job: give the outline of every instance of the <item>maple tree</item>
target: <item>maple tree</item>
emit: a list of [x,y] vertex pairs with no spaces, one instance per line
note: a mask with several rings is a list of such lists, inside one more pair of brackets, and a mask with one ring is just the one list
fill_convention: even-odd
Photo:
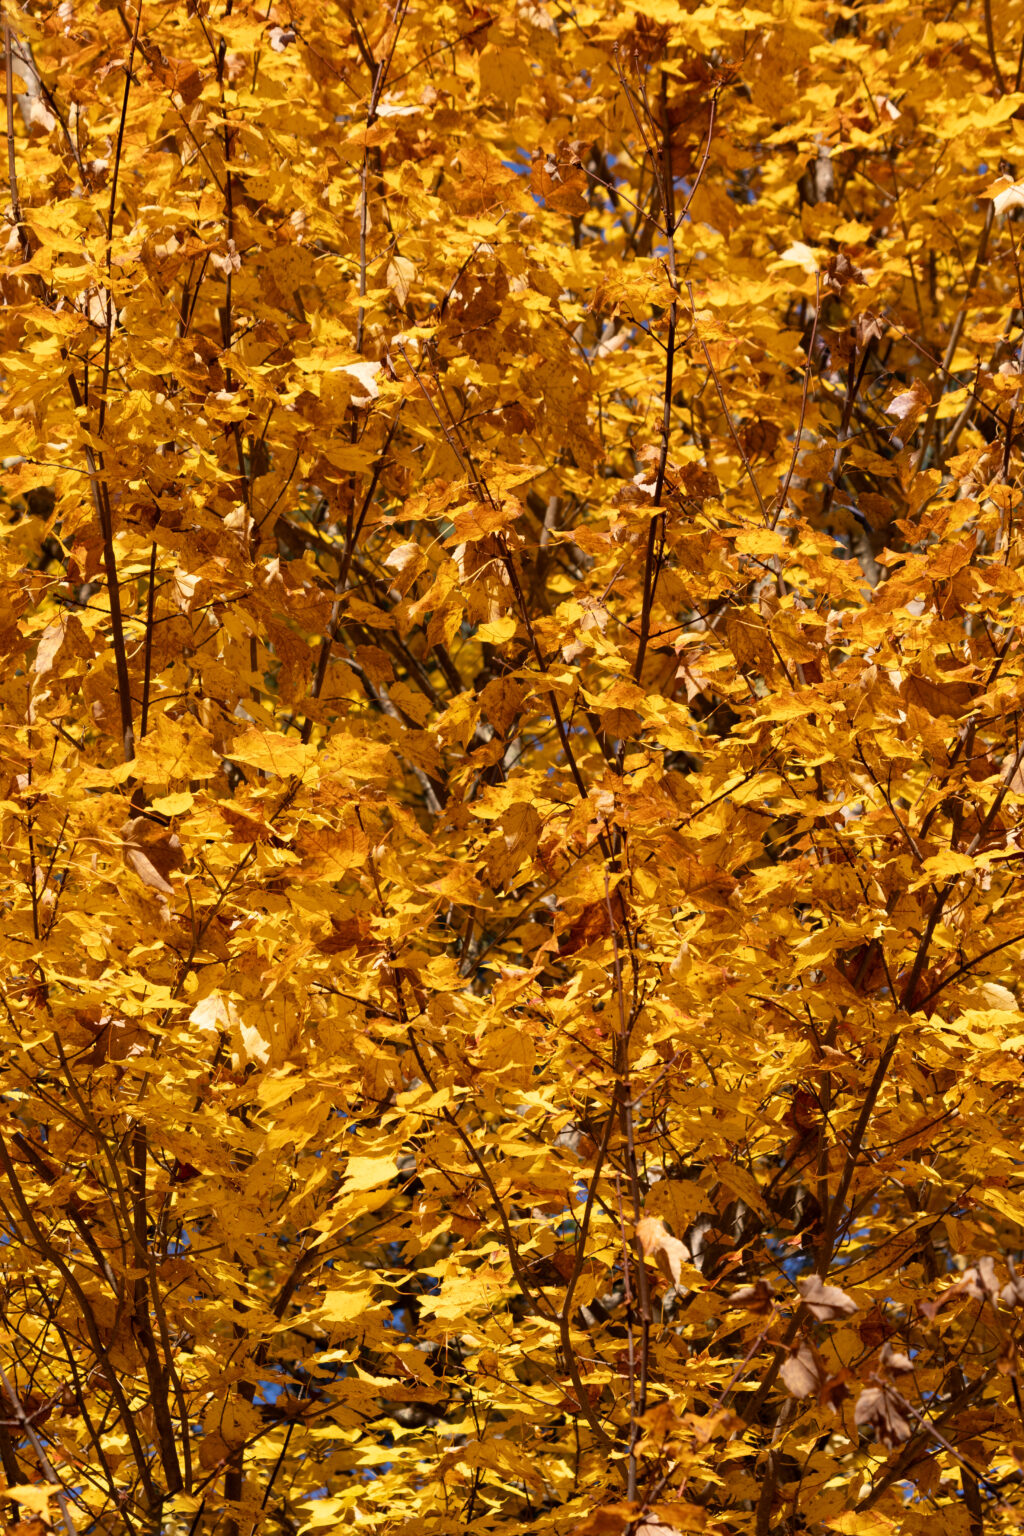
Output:
[[1018,1367],[1024,1248],[1021,830],[1021,404],[1024,9],[1017,1],[724,4],[450,0],[430,8],[314,0],[4,0],[8,201],[0,282],[3,949],[0,1145],[0,1517],[18,1533],[519,1532],[622,1536],[1015,1532],[1024,1516],[1024,1417]]

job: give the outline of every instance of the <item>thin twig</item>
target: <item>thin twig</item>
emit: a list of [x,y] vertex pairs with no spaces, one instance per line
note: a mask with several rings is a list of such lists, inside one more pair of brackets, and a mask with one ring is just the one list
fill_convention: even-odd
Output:
[[983,10],[987,47],[995,81],[1000,98],[1007,93],[1007,86],[998,61],[995,42],[993,24],[991,0],[983,0]]
[[774,530],[784,510],[800,452],[808,399],[809,383],[820,311],[820,273],[815,273],[815,309],[803,379],[800,413],[793,451],[785,480],[779,495],[778,505],[774,514],[769,523],[769,527]]
[[6,118],[9,187],[11,199],[12,214],[23,254],[28,255],[28,240],[22,222],[17,176],[14,122],[13,59],[14,34],[5,11],[3,22],[3,36],[5,56]]

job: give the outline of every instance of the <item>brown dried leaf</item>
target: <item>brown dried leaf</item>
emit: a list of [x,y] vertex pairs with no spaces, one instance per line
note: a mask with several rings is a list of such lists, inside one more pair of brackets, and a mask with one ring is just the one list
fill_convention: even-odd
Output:
[[920,379],[915,379],[909,389],[896,395],[885,408],[887,414],[891,415],[906,426],[912,426],[931,404],[931,398],[928,390]]
[[759,1277],[754,1284],[738,1288],[730,1297],[730,1305],[744,1308],[756,1313],[765,1313],[770,1310],[774,1299],[774,1293],[770,1283]]
[[372,934],[369,915],[364,913],[357,913],[344,919],[331,915],[331,932],[317,941],[316,946],[319,953],[327,955],[338,954],[354,948],[358,954],[374,953],[381,947]]
[[654,1260],[660,1270],[677,1287],[683,1286],[682,1267],[691,1265],[690,1253],[685,1244],[670,1234],[660,1219],[655,1217],[644,1217],[637,1223],[636,1234],[643,1255]]
[[125,862],[137,873],[144,884],[167,895],[174,895],[174,890],[168,878],[171,873],[181,868],[185,861],[179,837],[166,828],[144,816],[137,816],[127,820],[120,829]]
[[230,842],[245,843],[268,843],[281,848],[284,844],[271,825],[261,818],[254,817],[223,803],[218,806],[218,812],[231,830]]
[[812,1276],[798,1281],[797,1284],[804,1302],[817,1320],[823,1322],[830,1322],[840,1318],[849,1317],[858,1311],[858,1305],[844,1292],[836,1287],[824,1284],[818,1276]]
[[945,1290],[932,1302],[920,1302],[920,1311],[930,1321],[952,1301],[961,1298],[983,1301],[987,1298],[994,1299],[999,1292],[994,1269],[994,1261],[989,1255],[980,1260],[977,1266],[964,1271],[959,1281]]
[[819,1389],[818,1397],[819,1403],[829,1408],[833,1413],[837,1413],[840,1404],[850,1395],[847,1382],[852,1379],[852,1373],[844,1367],[836,1374],[828,1378]]
[[531,191],[539,198],[543,199],[545,206],[569,215],[581,216],[589,210],[584,194],[587,188],[585,172],[574,167],[568,159],[559,161],[550,155],[535,150],[530,178]]
[[779,427],[772,421],[759,416],[743,422],[738,433],[740,445],[748,458],[769,457],[774,453],[781,435]]
[[820,1358],[810,1343],[804,1340],[789,1356],[779,1371],[783,1382],[793,1397],[802,1398],[817,1394],[824,1381],[824,1372]]
[[575,918],[566,932],[559,935],[559,954],[564,957],[575,953],[611,933],[611,924],[607,903],[599,901],[587,905]]
[[1016,1308],[1024,1306],[1024,1277],[1015,1276],[1001,1289],[1000,1298],[1004,1305],[1010,1308]]
[[857,316],[854,323],[856,342],[859,349],[865,348],[870,341],[883,338],[886,330],[885,322],[870,311],[865,311]]
[[854,1409],[854,1421],[856,1425],[869,1431],[876,1440],[889,1447],[894,1447],[906,1441],[911,1433],[911,1425],[905,1411],[908,1406],[900,1394],[888,1386],[866,1388],[861,1394]]
[[826,282],[834,293],[840,293],[848,283],[864,285],[866,280],[861,269],[854,264],[846,253],[842,251],[830,257],[825,270]]
[[679,478],[686,497],[703,504],[706,499],[718,499],[721,494],[720,485],[716,474],[699,464],[691,463],[682,466],[679,471]]
[[895,1375],[913,1371],[913,1364],[910,1358],[904,1353],[893,1349],[891,1343],[887,1341],[884,1345],[881,1352],[881,1363],[888,1372]]

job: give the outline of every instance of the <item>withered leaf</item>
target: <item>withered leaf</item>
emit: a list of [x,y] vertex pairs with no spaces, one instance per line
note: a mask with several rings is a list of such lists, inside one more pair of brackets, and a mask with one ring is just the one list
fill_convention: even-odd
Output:
[[858,1305],[844,1292],[836,1287],[825,1284],[817,1275],[799,1280],[797,1286],[804,1302],[817,1320],[823,1322],[829,1322],[852,1315],[858,1311]]
[[844,287],[850,283],[864,285],[866,281],[862,270],[853,263],[845,252],[840,251],[829,259],[825,272],[826,281],[834,293],[840,293]]
[[331,915],[331,931],[317,941],[316,947],[320,953],[327,955],[340,954],[354,948],[359,954],[372,953],[380,947],[372,936],[370,917],[363,912],[344,918]]
[[910,388],[895,395],[886,407],[886,412],[906,426],[912,426],[931,403],[931,397],[927,388],[920,379],[915,379]]
[[895,1375],[908,1373],[913,1370],[913,1362],[907,1354],[893,1349],[891,1342],[887,1341],[883,1346],[880,1357],[883,1367],[890,1373]]
[[999,1293],[992,1256],[984,1256],[976,1265],[965,1270],[959,1280],[940,1294],[934,1301],[920,1302],[920,1309],[923,1315],[930,1320],[953,1301],[960,1299],[982,1301],[995,1298]]
[[770,1311],[774,1298],[774,1292],[770,1284],[761,1276],[753,1284],[741,1287],[732,1293],[730,1300],[731,1305],[745,1308],[756,1313],[765,1313]]
[[263,819],[248,815],[227,804],[221,804],[218,808],[218,813],[231,829],[230,841],[242,843],[261,843],[268,842],[277,847],[285,846],[272,827]]
[[1016,1308],[1024,1306],[1024,1278],[1014,1275],[1009,1282],[1003,1287],[1000,1293],[1000,1298],[1004,1305],[1010,1308]]
[[818,1398],[821,1404],[828,1407],[833,1413],[837,1413],[840,1405],[851,1393],[847,1384],[851,1378],[851,1372],[845,1368],[833,1375],[828,1377],[819,1389]]
[[182,867],[185,861],[180,838],[162,825],[144,816],[128,818],[120,829],[124,861],[135,871],[146,885],[166,895],[174,895],[174,889],[169,880],[169,875]]
[[907,1404],[901,1395],[888,1385],[866,1388],[860,1395],[854,1408],[854,1421],[857,1426],[866,1430],[877,1440],[890,1448],[900,1444],[908,1439],[912,1431],[911,1423],[907,1415]]
[[661,1272],[678,1287],[683,1284],[682,1271],[684,1265],[689,1266],[692,1262],[690,1252],[684,1243],[670,1234],[662,1221],[656,1217],[644,1217],[637,1223],[636,1234],[643,1255],[654,1260]]
[[881,339],[885,335],[886,323],[868,309],[857,316],[854,324],[856,341],[859,349],[865,348],[872,340]]
[[606,902],[600,901],[587,905],[576,917],[567,931],[559,935],[559,953],[564,956],[573,954],[611,932],[611,919]]
[[817,1394],[825,1378],[824,1370],[819,1356],[811,1343],[804,1339],[789,1355],[780,1370],[780,1376],[788,1390],[794,1397],[802,1398]]

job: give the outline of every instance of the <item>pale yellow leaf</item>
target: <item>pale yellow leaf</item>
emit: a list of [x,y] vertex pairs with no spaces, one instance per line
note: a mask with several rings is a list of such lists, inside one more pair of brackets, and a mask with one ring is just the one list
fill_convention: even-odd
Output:
[[345,1180],[342,1193],[351,1193],[356,1191],[373,1189],[388,1183],[395,1175],[397,1170],[394,1156],[383,1155],[377,1156],[350,1156],[345,1168]]
[[230,757],[232,761],[281,777],[300,775],[305,771],[316,756],[316,748],[311,744],[304,744],[297,734],[291,735],[250,727],[230,744]]

